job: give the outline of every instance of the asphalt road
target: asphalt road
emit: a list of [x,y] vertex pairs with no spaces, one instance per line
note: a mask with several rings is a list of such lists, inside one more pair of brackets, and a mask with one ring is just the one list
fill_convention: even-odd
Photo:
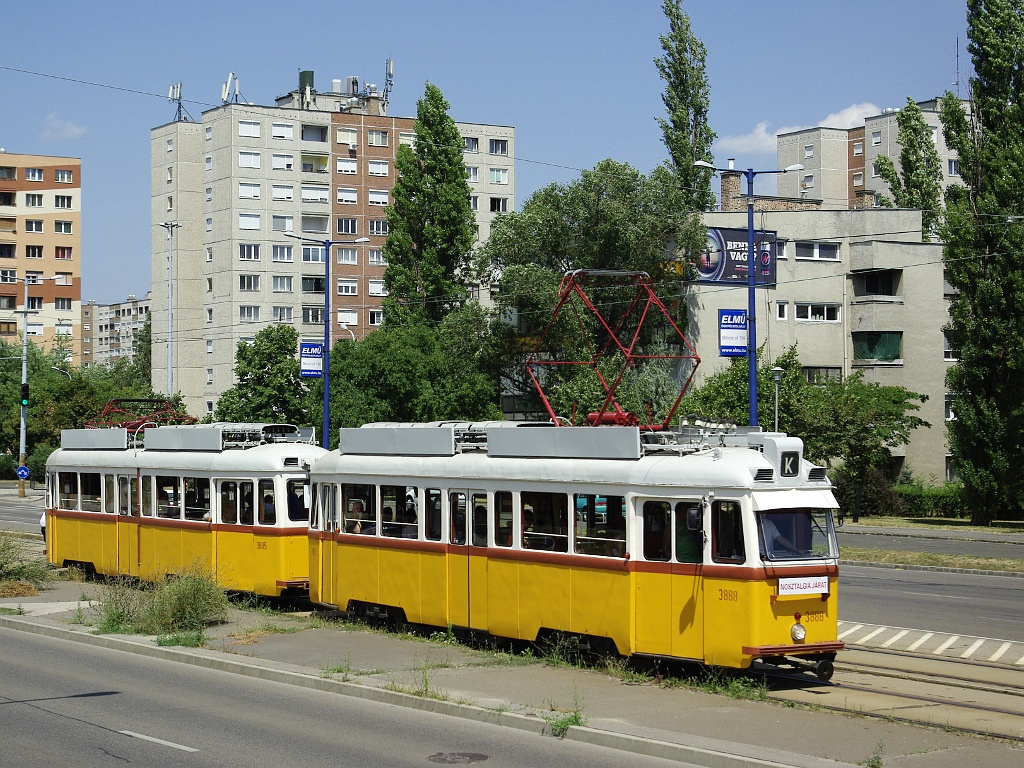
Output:
[[874,549],[957,555],[1006,559],[1024,559],[1024,539],[1017,541],[993,541],[968,538],[955,538],[943,536],[939,531],[924,531],[920,534],[901,535],[892,533],[850,532],[845,528],[837,530],[837,538],[841,552],[843,547],[853,547]]
[[[119,765],[200,766],[331,766],[381,767],[485,762],[490,766],[557,765],[561,768],[622,768],[623,753],[500,727],[304,689],[8,630],[0,628],[0,681],[0,743],[4,744],[0,764],[24,767],[70,765],[80,768]],[[630,766],[680,766],[675,762],[632,756]]]

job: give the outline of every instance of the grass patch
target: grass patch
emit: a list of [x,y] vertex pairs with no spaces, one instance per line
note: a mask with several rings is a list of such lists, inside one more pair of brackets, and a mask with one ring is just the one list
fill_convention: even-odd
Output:
[[0,606],[0,615],[23,615],[25,610],[21,607]]
[[393,680],[388,681],[383,687],[386,690],[408,694],[439,701],[449,701],[448,693],[436,689],[431,686],[430,675],[431,666],[425,661],[421,669],[421,677],[419,686],[408,686],[400,684]]
[[933,517],[862,516],[857,524],[853,522],[848,512],[844,527],[849,526],[855,529],[860,526],[879,527],[894,527],[930,530],[951,530],[985,532],[1001,532],[1005,533],[1024,532],[1024,521],[995,521],[989,526],[972,526],[969,519]]
[[843,546],[841,550],[841,559],[850,561],[916,565],[1011,572],[1024,572],[1024,559],[1011,559],[978,557],[937,553],[915,552]]
[[96,623],[99,632],[165,635],[187,632],[201,632],[210,624],[226,620],[228,601],[225,593],[209,575],[196,571],[189,571],[153,584],[140,584],[128,577],[116,577],[107,581],[102,591],[99,604],[95,609],[98,615]]
[[[14,536],[9,532],[0,532],[0,584],[12,582],[23,582],[35,588],[39,588],[54,580],[54,574],[45,560],[32,552],[23,540]],[[22,594],[6,594],[2,596],[27,596]]]
[[679,687],[711,694],[722,695],[736,699],[756,701],[769,701],[769,693],[767,684],[763,678],[757,678],[716,667],[707,667],[695,675],[681,678],[665,677],[659,682],[662,688],[675,688]]
[[561,739],[569,728],[575,726],[586,726],[587,718],[584,713],[582,700],[574,686],[572,707],[567,710],[559,710],[549,702],[549,707],[554,714],[546,715],[543,718],[554,736]]
[[264,637],[272,635],[297,633],[306,628],[303,626],[284,626],[271,622],[262,622],[256,626],[231,635],[234,645],[250,645],[255,643]]
[[205,643],[205,636],[202,630],[189,631],[179,632],[166,635],[161,635],[156,638],[156,644],[159,646],[202,647]]

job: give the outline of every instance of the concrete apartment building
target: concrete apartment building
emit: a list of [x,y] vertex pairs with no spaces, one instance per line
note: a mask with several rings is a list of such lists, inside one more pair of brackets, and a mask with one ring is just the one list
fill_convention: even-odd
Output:
[[134,360],[137,351],[137,338],[150,312],[150,292],[142,300],[130,294],[125,301],[108,304],[98,304],[93,299],[82,304],[82,346],[83,366],[87,367],[91,364],[113,365],[118,359],[126,358],[130,361]]
[[9,153],[0,149],[0,337],[10,343],[20,342],[21,333],[26,332],[32,342],[46,350],[60,349],[72,365],[82,363],[79,318],[81,295],[81,160],[74,158]]
[[[385,261],[381,252],[388,233],[386,210],[395,181],[397,147],[414,142],[414,118],[387,116],[387,91],[368,84],[361,89],[355,77],[332,81],[329,92],[316,92],[312,72],[301,72],[299,87],[267,106],[230,102],[204,112],[200,122],[177,121],[151,130],[153,379],[155,386],[181,392],[190,413],[200,417],[213,412],[219,395],[234,384],[234,355],[239,341],[251,341],[259,330],[273,323],[294,323],[302,340],[324,340],[324,240],[340,241],[331,246],[331,339],[361,338],[381,324]],[[488,237],[491,220],[500,212],[515,210],[514,127],[458,122],[464,138],[467,171],[480,241]],[[305,242],[288,235],[298,235],[318,242]],[[168,376],[168,341],[172,360]]]

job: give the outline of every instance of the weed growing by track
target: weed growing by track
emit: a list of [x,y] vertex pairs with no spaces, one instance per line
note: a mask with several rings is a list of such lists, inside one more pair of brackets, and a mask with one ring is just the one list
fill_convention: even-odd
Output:
[[588,722],[583,710],[583,702],[578,691],[574,686],[572,707],[567,710],[560,710],[549,702],[548,704],[553,713],[558,713],[542,716],[554,736],[561,739],[569,728],[575,726],[585,726]]
[[54,580],[54,574],[44,559],[32,553],[23,540],[7,532],[0,532],[0,597],[12,597],[38,595],[38,588],[42,587]]

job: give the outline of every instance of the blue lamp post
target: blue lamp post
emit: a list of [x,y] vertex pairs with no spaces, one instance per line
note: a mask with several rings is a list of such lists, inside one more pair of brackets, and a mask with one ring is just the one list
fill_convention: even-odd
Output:
[[704,161],[695,161],[694,166],[708,169],[719,173],[724,172],[741,173],[747,180],[747,221],[748,251],[747,274],[748,302],[747,320],[748,334],[749,423],[753,427],[758,427],[758,404],[756,342],[756,302],[755,298],[756,276],[756,268],[754,242],[754,177],[760,174],[781,174],[804,169],[802,164],[791,165],[781,170],[761,170],[747,169],[741,172],[731,168],[722,169]]

